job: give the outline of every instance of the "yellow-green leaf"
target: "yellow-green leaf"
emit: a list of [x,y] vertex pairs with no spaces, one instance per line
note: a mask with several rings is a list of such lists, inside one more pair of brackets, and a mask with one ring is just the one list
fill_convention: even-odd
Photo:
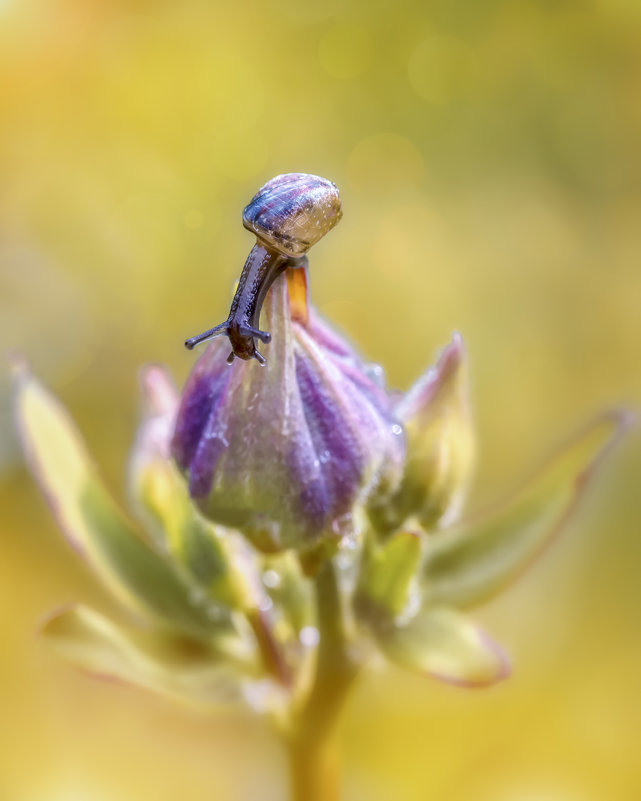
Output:
[[355,607],[360,617],[364,619],[370,618],[375,624],[378,617],[393,618],[400,614],[406,606],[408,601],[412,582],[419,562],[421,551],[421,536],[411,532],[400,532],[379,546],[374,537],[368,537],[364,546],[360,572],[355,598]]
[[243,673],[248,676],[255,668],[250,659],[239,657],[236,661],[223,658],[220,652],[209,643],[156,630],[145,630],[119,625],[86,607],[78,604],[55,614],[44,624],[41,633],[48,644],[60,655],[76,667],[95,676],[124,682],[171,697],[200,704],[216,704],[238,700],[240,679]]
[[406,669],[433,677],[452,684],[470,687],[482,687],[495,683],[509,675],[509,663],[502,650],[484,632],[462,615],[451,609],[423,609],[423,610],[404,627],[395,627],[380,635],[378,641],[381,648],[391,661]]
[[115,596],[130,607],[154,617],[158,621],[202,636],[223,629],[226,622],[198,599],[190,598],[189,588],[166,561],[139,537],[135,529],[119,509],[105,488],[78,432],[65,410],[37,381],[24,367],[16,371],[15,409],[24,449],[30,466],[58,523],[73,547],[80,552]]
[[632,422],[631,414],[611,412],[597,418],[565,445],[540,473],[495,512],[482,516],[477,520],[442,533],[430,540],[421,580],[425,604],[465,607],[481,602],[492,596],[522,572],[543,548],[565,525],[578,506],[591,479],[612,447],[621,437]]

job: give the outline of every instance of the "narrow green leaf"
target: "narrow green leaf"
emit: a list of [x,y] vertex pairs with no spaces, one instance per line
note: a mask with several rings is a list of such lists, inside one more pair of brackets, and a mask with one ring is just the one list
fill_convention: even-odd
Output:
[[631,415],[623,412],[611,412],[597,418],[565,445],[540,473],[494,513],[484,515],[477,520],[442,533],[432,539],[422,571],[421,583],[424,603],[437,606],[444,605],[467,607],[481,602],[492,596],[521,573],[547,544],[566,524],[584,495],[590,481],[602,463],[606,455],[629,427],[632,421]]
[[406,669],[433,677],[452,684],[470,687],[482,687],[495,683],[509,675],[509,664],[502,650],[481,630],[461,614],[449,609],[424,609],[405,626],[392,628],[379,636],[378,641],[381,648],[391,661]]
[[199,704],[219,704],[239,700],[239,678],[256,667],[249,662],[231,662],[209,643],[156,630],[143,630],[119,625],[86,607],[78,604],[53,615],[44,625],[41,633],[46,642],[61,656],[78,668],[95,676],[121,681],[170,697]]
[[15,408],[24,449],[30,466],[61,528],[74,548],[81,553],[114,595],[130,607],[151,615],[159,621],[202,636],[220,630],[226,623],[214,617],[202,600],[191,597],[187,586],[166,561],[140,538],[131,523],[126,519],[105,488],[78,432],[65,410],[36,380],[24,367],[16,373]]

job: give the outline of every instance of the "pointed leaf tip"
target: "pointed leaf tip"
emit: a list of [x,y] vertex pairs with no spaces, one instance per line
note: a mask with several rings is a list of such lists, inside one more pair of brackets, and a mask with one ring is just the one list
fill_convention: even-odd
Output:
[[153,417],[173,414],[177,410],[179,398],[175,385],[168,371],[161,364],[148,364],[139,369],[139,381],[141,389],[144,417]]
[[509,662],[503,650],[484,632],[464,616],[451,609],[422,609],[407,625],[394,628],[379,638],[379,644],[388,658],[399,666],[457,686],[473,688],[487,687],[507,677],[510,672]]
[[599,416],[574,435],[556,454],[538,474],[496,510],[442,533],[437,539],[430,541],[421,581],[425,604],[467,607],[487,600],[516,578],[533,560],[553,537],[561,531],[578,507],[592,478],[602,465],[606,457],[634,422],[635,416],[623,410],[612,410]]
[[170,697],[185,701],[209,704],[228,703],[238,697],[238,676],[211,646],[164,632],[143,630],[117,624],[89,608],[81,605],[71,605],[52,614],[42,625],[40,634],[56,653],[77,668],[93,676],[126,683]]

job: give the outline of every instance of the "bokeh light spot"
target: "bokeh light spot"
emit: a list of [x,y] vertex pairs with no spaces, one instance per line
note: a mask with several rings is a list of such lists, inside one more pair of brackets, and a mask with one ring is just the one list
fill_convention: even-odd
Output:
[[444,35],[433,35],[424,40],[411,54],[408,64],[408,73],[411,86],[420,97],[429,102],[439,104],[446,104],[466,94],[471,90],[476,78],[476,60],[473,49],[460,39]]
[[409,186],[421,186],[424,174],[424,162],[422,154],[413,142],[406,137],[391,133],[377,133],[362,139],[355,147],[348,158],[347,173],[350,183],[357,189],[363,192],[386,192],[405,189]]
[[185,226],[190,229],[198,229],[202,227],[203,223],[203,215],[201,211],[197,209],[191,209],[185,212],[184,217]]
[[340,23],[329,29],[320,41],[318,52],[320,61],[324,69],[332,76],[343,79],[349,79],[355,77],[365,71],[370,63],[373,52],[373,42],[367,31],[361,27],[349,24]]
[[210,154],[213,163],[220,174],[230,179],[243,181],[256,178],[265,166],[268,156],[268,148],[266,140],[255,130],[247,133],[229,130],[217,132],[213,138]]

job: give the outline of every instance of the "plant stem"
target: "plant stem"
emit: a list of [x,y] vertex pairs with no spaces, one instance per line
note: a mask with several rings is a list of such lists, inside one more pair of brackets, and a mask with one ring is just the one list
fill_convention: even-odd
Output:
[[348,690],[357,673],[357,666],[347,653],[343,610],[334,566],[329,559],[321,568],[315,580],[317,611],[317,623],[320,635],[314,684],[306,701],[298,716],[288,741],[292,790],[292,801],[338,801],[340,795],[339,780],[339,754],[336,740],[338,723]]

